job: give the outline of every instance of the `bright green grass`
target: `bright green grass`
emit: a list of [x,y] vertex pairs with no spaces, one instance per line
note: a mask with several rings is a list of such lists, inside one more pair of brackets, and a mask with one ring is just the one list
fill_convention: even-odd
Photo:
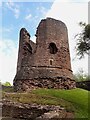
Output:
[[39,89],[34,91],[34,93],[39,94],[45,95],[49,95],[55,97],[59,99],[62,99],[67,101],[71,103],[72,103],[73,107],[74,105],[75,111],[75,117],[78,118],[87,118],[88,116],[88,94],[90,94],[90,92],[87,91],[82,89],[76,88],[78,89],[68,90],[62,90],[48,89]]
[[30,104],[34,103],[48,105],[46,104],[51,105],[58,105],[62,107],[66,108],[67,111],[74,112],[75,118],[85,118],[85,120],[86,120],[87,117],[88,119],[88,97],[90,93],[86,90],[81,89],[77,88],[77,89],[68,90],[64,90],[48,89],[40,89],[34,90],[29,93],[11,93],[7,91],[8,92],[3,92],[3,98],[18,102],[25,103],[32,103]]

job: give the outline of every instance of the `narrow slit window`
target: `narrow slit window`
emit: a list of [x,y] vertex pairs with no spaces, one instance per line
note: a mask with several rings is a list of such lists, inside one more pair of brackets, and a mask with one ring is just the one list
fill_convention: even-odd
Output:
[[51,60],[50,60],[50,64],[51,66],[53,61]]

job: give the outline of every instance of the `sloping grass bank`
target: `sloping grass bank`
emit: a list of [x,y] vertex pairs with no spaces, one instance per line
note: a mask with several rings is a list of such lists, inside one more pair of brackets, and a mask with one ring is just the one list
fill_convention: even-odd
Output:
[[89,92],[86,90],[81,89],[77,88],[78,89],[68,90],[62,90],[48,89],[39,89],[34,91],[35,94],[42,95],[40,94],[45,95],[49,96],[47,95],[57,98],[58,100],[62,99],[66,101],[71,103],[75,109],[74,108],[75,112],[75,117],[78,118],[88,118],[88,96],[90,93],[90,92]]
[[77,88],[77,89],[68,90],[64,90],[48,89],[40,89],[34,90],[29,93],[11,93],[3,92],[3,98],[8,99],[6,100],[11,100],[16,102],[27,103],[31,104],[34,103],[45,105],[60,105],[62,107],[66,108],[67,111],[74,112],[75,118],[88,118],[88,94],[90,94],[90,92],[89,92],[86,90],[81,89]]

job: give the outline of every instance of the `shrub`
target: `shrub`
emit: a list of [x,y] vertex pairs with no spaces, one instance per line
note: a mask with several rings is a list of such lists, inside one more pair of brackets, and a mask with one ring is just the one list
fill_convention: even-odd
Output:
[[2,84],[5,86],[11,86],[11,83],[10,82],[6,82]]

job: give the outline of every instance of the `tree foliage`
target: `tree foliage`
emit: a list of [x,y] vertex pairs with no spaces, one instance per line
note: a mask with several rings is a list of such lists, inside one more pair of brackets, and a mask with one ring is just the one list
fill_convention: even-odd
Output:
[[80,60],[83,56],[84,58],[84,55],[89,53],[90,47],[90,24],[88,24],[80,22],[79,25],[82,29],[82,30],[79,34],[78,33],[75,37],[77,41],[76,50],[77,54],[80,58]]
[[10,82],[6,82],[2,85],[7,86],[11,86]]

